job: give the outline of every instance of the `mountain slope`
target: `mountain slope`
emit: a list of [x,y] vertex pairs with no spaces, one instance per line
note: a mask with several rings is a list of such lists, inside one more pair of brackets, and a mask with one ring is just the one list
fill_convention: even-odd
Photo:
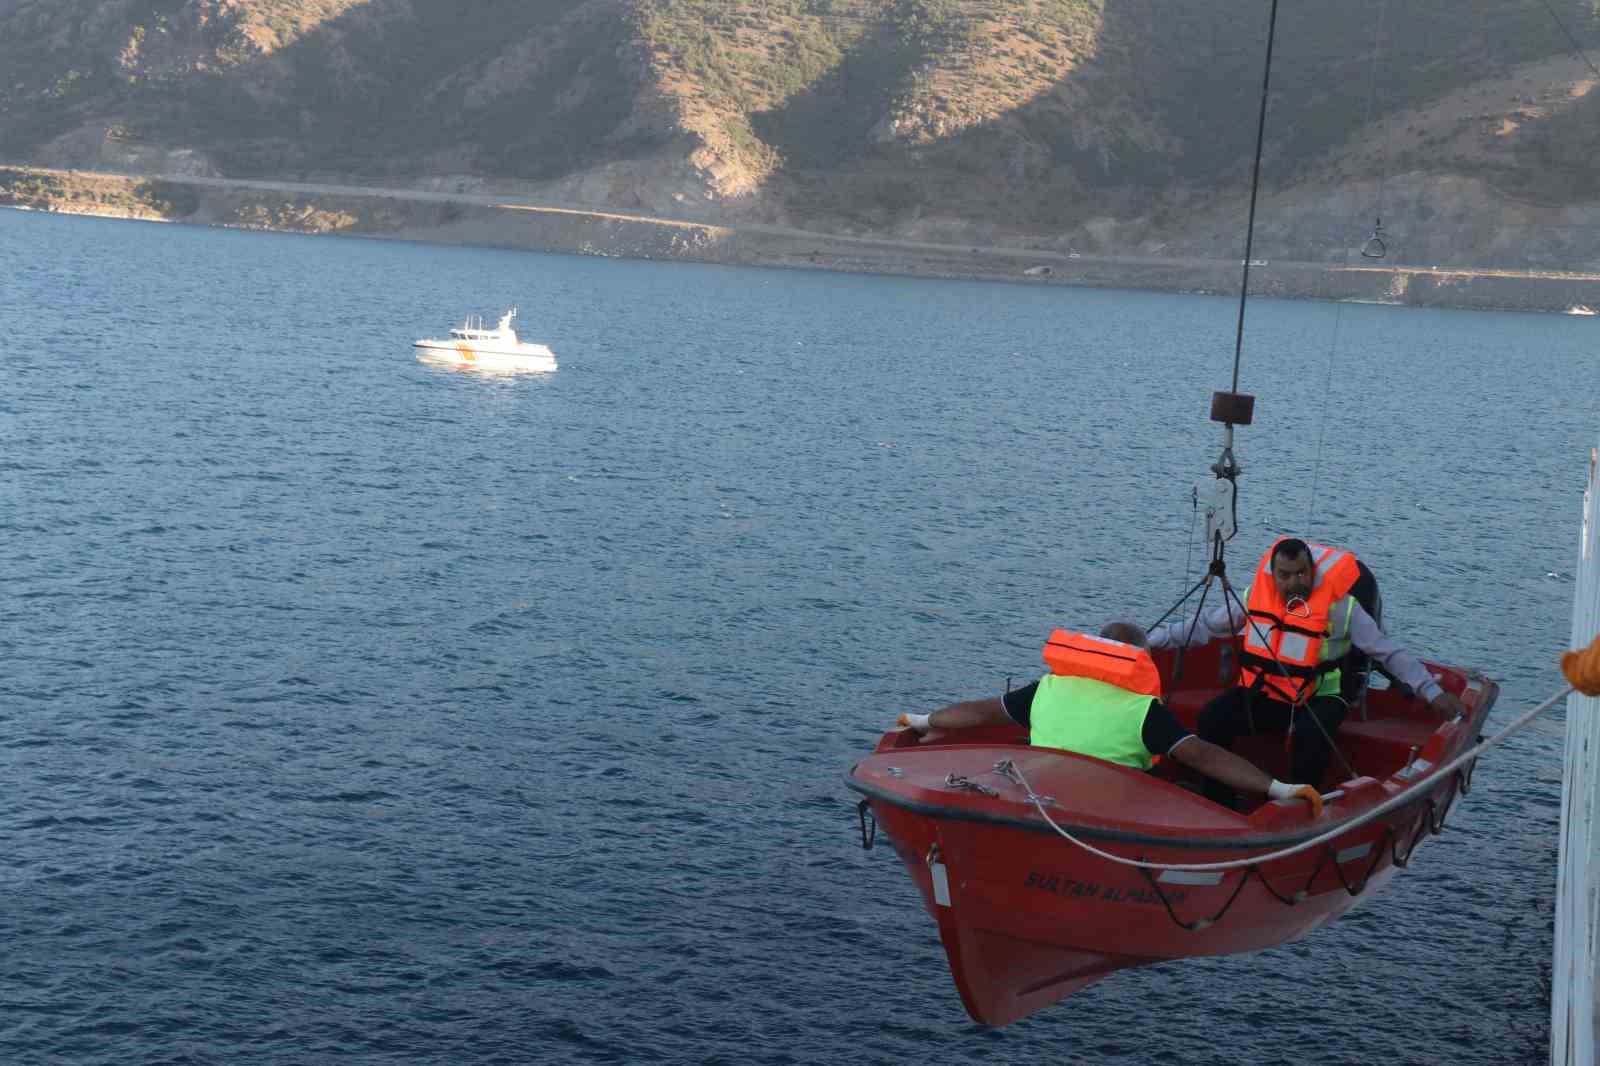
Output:
[[[448,0],[0,0],[0,160],[257,176],[330,175],[539,188],[572,200],[712,218],[751,219],[965,240],[972,231],[1062,242],[1197,241],[1197,216],[1227,209],[1248,177],[1266,26],[1263,0],[480,0],[468,6]],[[1480,0],[1424,5],[1362,0],[1350,5],[1282,4],[1264,173],[1269,189],[1359,181],[1384,168],[1469,177],[1531,202],[1576,203],[1595,199],[1596,104],[1568,42],[1541,4]],[[1567,72],[1527,92],[1551,97],[1508,118],[1515,128],[1469,152],[1462,116],[1438,104],[1504,81],[1508,71],[1542,59]],[[1600,44],[1600,24],[1589,0],[1551,0],[1556,11],[1590,48]]]

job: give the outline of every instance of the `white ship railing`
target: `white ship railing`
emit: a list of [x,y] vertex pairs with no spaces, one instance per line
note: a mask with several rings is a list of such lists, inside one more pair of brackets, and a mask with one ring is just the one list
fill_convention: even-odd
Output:
[[[1600,699],[1574,692],[1568,698],[1552,980],[1551,1066],[1594,1066],[1597,897],[1595,877],[1600,873],[1600,838],[1596,834],[1600,789]],[[1588,487],[1585,495],[1570,647],[1583,648],[1600,632],[1600,525],[1598,521],[1600,448],[1591,452]]]

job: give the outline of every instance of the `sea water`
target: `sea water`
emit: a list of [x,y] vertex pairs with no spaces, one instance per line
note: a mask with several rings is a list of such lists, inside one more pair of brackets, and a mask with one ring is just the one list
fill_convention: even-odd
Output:
[[[965,1019],[931,921],[890,849],[861,850],[845,773],[898,713],[991,694],[1040,672],[1039,645],[1052,626],[1155,619],[1201,571],[1191,491],[1221,450],[1208,395],[1231,380],[1236,302],[1190,296],[677,265],[0,213],[0,758],[7,801],[0,823],[0,1060],[9,1063],[1202,1063],[1533,1062],[1546,1039],[1561,721],[1547,720],[1482,761],[1472,793],[1411,867],[1342,921],[1275,951],[1125,971],[1009,1029],[984,1031]],[[1239,430],[1240,526],[1229,560],[1243,575],[1278,532],[1352,547],[1380,576],[1390,630],[1415,652],[1480,669],[1505,686],[1491,727],[1557,687],[1600,369],[1600,332],[1585,318],[1250,301],[1239,387],[1258,396],[1256,425]],[[518,303],[521,333],[558,353],[557,374],[496,379],[418,365],[410,341]]]

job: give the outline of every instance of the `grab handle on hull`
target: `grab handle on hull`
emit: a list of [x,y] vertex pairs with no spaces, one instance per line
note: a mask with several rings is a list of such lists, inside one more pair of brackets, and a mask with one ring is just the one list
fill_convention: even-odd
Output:
[[857,805],[857,809],[863,850],[871,850],[875,842],[877,827],[877,821],[870,809],[870,799],[863,798]]

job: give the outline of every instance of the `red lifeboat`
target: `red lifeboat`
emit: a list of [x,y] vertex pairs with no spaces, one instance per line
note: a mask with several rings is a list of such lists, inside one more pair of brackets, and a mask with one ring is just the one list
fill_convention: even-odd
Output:
[[[1424,703],[1397,689],[1371,690],[1334,736],[1343,759],[1333,758],[1324,814],[1313,821],[1302,801],[1267,802],[1249,812],[1232,811],[1203,798],[1170,759],[1147,773],[1074,753],[1028,746],[1026,731],[1013,727],[936,732],[921,740],[913,729],[891,730],[848,775],[847,784],[861,794],[863,842],[870,846],[878,825],[893,844],[935,919],[962,1002],[975,1022],[998,1026],[1022,1019],[1119,969],[1191,956],[1251,952],[1294,940],[1335,919],[1407,864],[1418,843],[1441,827],[1453,800],[1470,786],[1471,761],[1447,775],[1436,770],[1474,743],[1499,687],[1473,672],[1430,664],[1429,668],[1468,708],[1467,716],[1444,721]],[[1171,654],[1156,653],[1171,709],[1192,729],[1198,709],[1230,679],[1221,643],[1185,652],[1184,678],[1174,679]],[[1283,734],[1245,738],[1235,750],[1280,779],[1288,769]],[[1335,831],[1409,788],[1407,802],[1342,834]],[[1330,833],[1331,839],[1288,856],[1255,860]],[[1090,847],[1149,866],[1122,865],[1067,839],[1056,827]],[[1179,867],[1238,861],[1230,870],[1196,871]]]

